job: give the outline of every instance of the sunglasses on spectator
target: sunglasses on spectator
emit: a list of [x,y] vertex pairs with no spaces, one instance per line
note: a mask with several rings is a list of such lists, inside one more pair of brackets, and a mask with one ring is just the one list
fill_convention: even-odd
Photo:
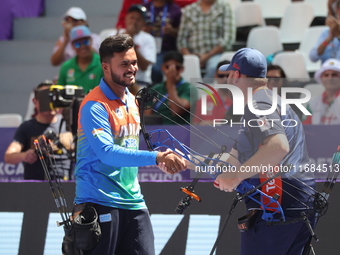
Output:
[[[175,65],[177,71],[181,71],[179,70],[183,67],[180,65]],[[166,67],[165,65],[166,69],[169,69],[171,65],[166,65]]]
[[228,78],[229,76],[229,74],[217,74],[217,77],[222,79],[223,78]]
[[279,83],[280,82],[282,78],[280,77],[271,76],[267,76],[268,82]]
[[85,46],[89,46],[90,44],[90,39],[88,38],[86,39],[73,42],[73,46],[78,49],[79,48],[83,45]]

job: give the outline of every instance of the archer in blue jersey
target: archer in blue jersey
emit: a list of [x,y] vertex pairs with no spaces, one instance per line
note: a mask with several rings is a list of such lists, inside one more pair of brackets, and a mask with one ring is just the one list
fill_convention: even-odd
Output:
[[154,238],[149,215],[137,178],[138,166],[153,165],[164,163],[171,170],[167,173],[176,173],[186,168],[185,161],[175,153],[169,152],[142,151],[138,150],[139,142],[140,120],[138,108],[135,102],[135,97],[129,92],[128,88],[135,83],[135,76],[138,69],[137,64],[137,59],[132,38],[125,34],[106,38],[102,43],[99,50],[104,76],[99,85],[87,95],[80,106],[78,124],[77,162],[75,171],[76,187],[75,204],[91,203],[97,212],[102,235],[98,244],[92,249],[88,251],[83,251],[83,254],[102,255],[154,255]]

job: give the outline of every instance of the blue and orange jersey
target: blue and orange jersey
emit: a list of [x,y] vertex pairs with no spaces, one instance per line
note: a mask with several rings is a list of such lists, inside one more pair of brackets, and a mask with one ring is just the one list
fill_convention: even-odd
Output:
[[137,210],[146,208],[145,202],[141,193],[139,183],[137,179],[138,166],[155,165],[157,152],[153,152],[138,150],[139,146],[140,119],[138,108],[135,102],[135,98],[126,88],[126,103],[117,97],[102,78],[100,84],[89,93],[84,99],[79,109],[78,126],[77,161],[75,169],[76,187],[76,192],[75,203],[92,202],[107,206],[124,209]]

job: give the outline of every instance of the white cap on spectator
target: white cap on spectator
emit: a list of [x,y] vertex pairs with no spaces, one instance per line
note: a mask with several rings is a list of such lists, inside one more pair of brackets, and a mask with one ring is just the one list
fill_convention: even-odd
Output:
[[322,65],[320,69],[315,72],[314,76],[315,80],[319,83],[323,83],[321,81],[321,77],[322,73],[328,70],[332,70],[338,72],[340,72],[340,61],[336,59],[332,58],[331,58],[327,60],[322,64]]
[[66,13],[65,12],[64,18],[68,16],[73,18],[74,19],[78,20],[82,20],[86,21],[87,19],[85,12],[79,7],[71,7],[71,9],[70,7]]

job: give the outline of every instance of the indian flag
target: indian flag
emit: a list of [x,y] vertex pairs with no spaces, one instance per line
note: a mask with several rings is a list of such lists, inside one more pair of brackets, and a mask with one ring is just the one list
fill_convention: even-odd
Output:
[[93,138],[94,137],[95,138],[99,136],[104,134],[104,129],[103,128],[99,128],[92,131]]

